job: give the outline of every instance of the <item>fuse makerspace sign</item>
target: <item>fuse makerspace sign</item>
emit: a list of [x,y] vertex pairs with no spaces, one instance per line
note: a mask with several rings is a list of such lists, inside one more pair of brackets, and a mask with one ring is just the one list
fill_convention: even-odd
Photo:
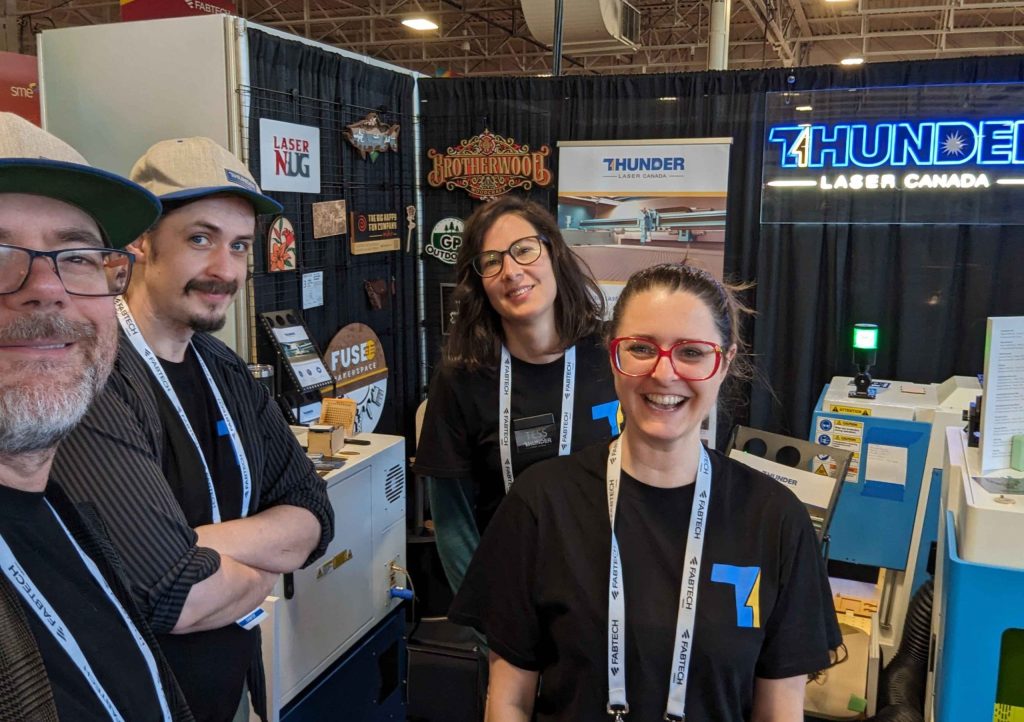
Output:
[[340,329],[330,342],[324,357],[329,371],[336,383],[337,395],[355,400],[357,405],[355,432],[372,432],[381,418],[387,393],[388,368],[380,339],[370,327],[360,323],[352,323]]
[[502,195],[515,188],[531,189],[533,185],[546,186],[552,182],[553,174],[547,166],[547,159],[550,154],[550,146],[542,145],[539,150],[531,151],[529,146],[486,130],[480,134],[464,140],[444,153],[431,148],[427,152],[433,166],[426,179],[432,187],[444,187],[448,190],[463,189],[473,198],[484,200]]
[[768,102],[766,130],[762,222],[991,223],[1024,224],[1024,115],[1019,110],[1024,104],[1024,84],[983,85],[872,89],[857,92],[817,91],[799,94],[799,101],[782,95],[784,102]]

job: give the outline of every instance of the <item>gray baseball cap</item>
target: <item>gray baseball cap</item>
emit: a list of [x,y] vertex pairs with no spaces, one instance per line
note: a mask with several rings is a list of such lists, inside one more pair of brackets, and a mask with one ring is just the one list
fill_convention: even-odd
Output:
[[250,201],[257,213],[279,213],[283,208],[277,201],[263,194],[246,166],[234,155],[211,139],[199,136],[160,141],[148,149],[132,168],[130,178],[160,198],[162,202],[188,201],[219,194],[230,194],[240,196]]

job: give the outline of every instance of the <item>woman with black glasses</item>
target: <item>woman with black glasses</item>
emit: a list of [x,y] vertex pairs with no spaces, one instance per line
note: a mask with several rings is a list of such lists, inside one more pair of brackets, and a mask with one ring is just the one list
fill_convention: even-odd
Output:
[[616,440],[533,466],[517,482],[484,536],[448,617],[487,635],[491,652],[486,722],[649,722],[662,719],[695,722],[800,722],[807,675],[828,667],[841,638],[816,537],[807,510],[785,486],[700,444],[700,427],[727,376],[743,369],[738,324],[742,309],[731,291],[704,271],[681,265],[658,265],[630,278],[617,302],[610,329],[610,363],[627,427]]
[[458,317],[447,340],[442,361],[432,381],[414,469],[428,478],[428,491],[440,555],[452,589],[457,590],[484,528],[518,475],[531,464],[613,436],[618,431],[617,404],[601,340],[604,306],[599,287],[563,240],[554,218],[541,206],[517,196],[508,195],[480,206],[467,220],[456,266]]

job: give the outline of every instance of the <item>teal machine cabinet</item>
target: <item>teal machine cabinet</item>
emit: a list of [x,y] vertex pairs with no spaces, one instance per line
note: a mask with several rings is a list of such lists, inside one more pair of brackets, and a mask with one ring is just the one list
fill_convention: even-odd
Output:
[[926,700],[926,720],[942,722],[982,721],[1013,722],[1024,720],[1024,494],[986,487],[987,478],[1013,474],[1007,470],[982,473],[978,448],[968,446],[964,432],[955,427],[946,429],[948,452],[942,480],[943,514],[932,626],[934,667],[930,670]]
[[[874,398],[850,398],[849,393],[854,387],[851,377],[835,377],[823,390],[812,417],[810,439],[818,443],[853,452],[854,458],[837,502],[830,533],[829,558],[885,569],[877,619],[879,648],[887,663],[898,645],[910,597],[923,580],[929,551],[938,534],[939,490],[933,480],[943,465],[944,427],[960,423],[961,413],[981,390],[973,377],[954,377],[941,384],[922,384],[883,380],[873,380]],[[829,464],[826,457],[817,463]]]

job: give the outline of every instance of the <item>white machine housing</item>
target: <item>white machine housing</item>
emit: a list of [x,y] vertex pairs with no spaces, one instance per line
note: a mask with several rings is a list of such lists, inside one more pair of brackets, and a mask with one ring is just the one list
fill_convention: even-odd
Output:
[[307,568],[294,572],[292,598],[286,598],[284,578],[274,587],[271,619],[264,623],[263,652],[268,684],[268,705],[272,722],[278,720],[280,709],[301,694],[304,689],[402,602],[388,593],[392,586],[406,586],[404,575],[391,566],[406,567],[405,441],[404,437],[368,433],[347,442],[340,455],[347,460],[343,468],[330,472],[325,478],[335,518],[335,536],[323,557]]
[[[995,494],[985,489],[975,478],[982,476],[980,448],[968,446],[966,434],[959,428],[947,429],[949,449],[949,471],[948,488],[944,488],[944,498],[954,516],[957,540],[957,550],[961,558],[967,561],[992,565],[1024,569],[1024,496]],[[1008,469],[997,473],[989,472],[990,476],[1019,476],[1023,474]]]

